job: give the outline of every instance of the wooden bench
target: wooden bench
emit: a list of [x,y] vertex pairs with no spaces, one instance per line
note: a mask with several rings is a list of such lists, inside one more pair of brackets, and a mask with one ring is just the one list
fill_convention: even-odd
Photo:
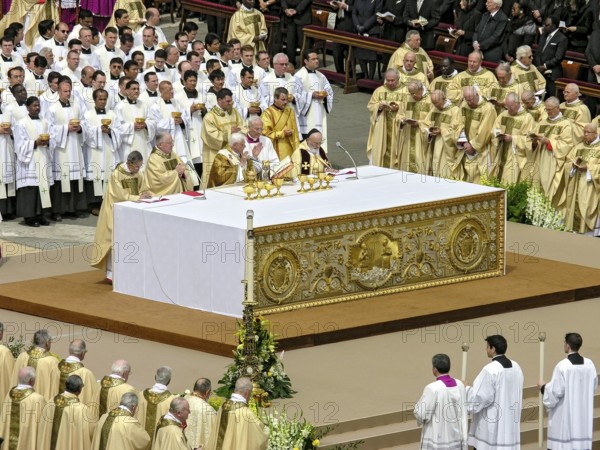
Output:
[[391,41],[359,35],[355,33],[333,30],[323,27],[312,25],[304,27],[304,40],[302,48],[302,53],[307,47],[308,40],[324,40],[348,46],[348,54],[346,62],[346,68],[344,89],[344,93],[356,92],[359,87],[374,88],[382,85],[382,81],[366,80],[357,80],[353,58],[353,51],[357,48],[365,49],[384,54],[393,54],[400,45],[399,43]]
[[[225,19],[224,34],[221,38],[224,42],[227,37],[227,31],[229,28],[229,24],[231,17],[237,10],[236,8],[218,4],[203,0],[180,0],[182,11],[181,19],[179,27],[181,31],[186,22],[188,12],[196,12],[202,14],[223,18]],[[271,40],[271,29],[274,23],[280,23],[280,18],[276,16],[265,15],[265,20],[269,33],[268,39]]]

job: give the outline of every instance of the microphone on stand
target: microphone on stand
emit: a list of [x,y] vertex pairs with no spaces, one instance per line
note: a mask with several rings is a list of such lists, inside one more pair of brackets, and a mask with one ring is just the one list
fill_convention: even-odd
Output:
[[206,200],[205,191],[202,184],[202,180],[195,168],[193,164],[189,159],[186,163],[186,164],[190,169],[194,173],[195,173],[199,182],[199,188],[198,192],[203,195],[195,197],[193,198],[196,199]]
[[350,158],[354,166],[355,172],[355,176],[351,176],[346,178],[346,180],[358,180],[358,173],[357,166],[354,159],[353,158],[347,150],[343,147],[339,141],[336,141],[336,146],[344,151],[346,155]]

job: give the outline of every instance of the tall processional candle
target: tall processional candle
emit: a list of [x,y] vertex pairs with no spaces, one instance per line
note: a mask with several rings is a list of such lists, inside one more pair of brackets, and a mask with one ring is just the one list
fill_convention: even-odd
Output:
[[246,214],[247,222],[245,253],[245,270],[246,290],[247,292],[245,301],[250,304],[254,304],[254,241],[253,218],[254,214],[253,210],[248,210]]
[[[543,445],[543,420],[544,414],[543,399],[543,395],[540,390],[539,397],[538,426],[538,444],[541,449]],[[544,380],[544,348],[546,337],[546,333],[540,332],[538,336],[540,346],[539,347],[540,356],[539,357],[540,362],[539,371],[539,380]]]

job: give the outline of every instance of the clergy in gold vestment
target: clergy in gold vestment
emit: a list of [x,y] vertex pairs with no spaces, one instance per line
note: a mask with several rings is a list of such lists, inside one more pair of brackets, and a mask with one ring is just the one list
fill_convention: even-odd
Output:
[[252,382],[249,378],[242,377],[237,380],[233,394],[219,409],[206,450],[266,450],[268,443],[268,436],[261,421],[247,405],[253,389]]
[[[104,376],[100,382],[100,397],[99,414],[103,415],[115,408],[119,405],[123,395],[130,392],[136,393],[135,388],[127,383],[131,368],[130,364],[125,360],[116,360],[111,367],[111,374]],[[137,412],[138,399],[136,396],[136,410]]]
[[511,66],[513,74],[517,81],[521,86],[521,91],[529,90],[535,93],[541,91],[545,90],[546,84],[546,80],[533,63],[533,56],[531,47],[524,45],[516,49],[516,59]]
[[291,177],[295,178],[301,175],[316,175],[324,172],[328,169],[332,169],[328,159],[327,154],[322,147],[323,139],[322,133],[315,129],[309,131],[307,138],[303,141],[292,155],[292,162],[294,166]]
[[175,397],[170,403],[169,410],[165,415],[161,417],[156,429],[156,434],[152,449],[155,450],[191,450],[184,432],[184,426],[189,416],[190,410],[187,400],[181,397]]
[[299,144],[299,135],[296,116],[292,107],[288,105],[289,99],[289,93],[287,89],[283,87],[277,87],[274,92],[274,104],[270,106],[260,115],[263,122],[263,134],[272,140],[276,152],[280,160],[292,155],[292,154]]
[[567,184],[566,229],[596,236],[600,235],[599,211],[600,193],[600,138],[598,134],[598,126],[592,123],[584,127],[583,142],[577,145],[571,154],[574,161],[566,162]]
[[[0,398],[4,399],[11,387],[11,380],[12,372],[14,365],[14,358],[10,349],[4,344],[0,344]],[[2,340],[4,332],[4,324],[0,321],[0,341]]]
[[46,402],[42,396],[33,390],[33,386],[36,380],[35,370],[31,367],[23,367],[18,372],[18,384],[10,390],[4,401],[0,414],[0,436],[4,441],[3,448],[13,450],[39,450],[38,441],[38,433],[40,422],[43,417],[43,412]]
[[58,359],[50,353],[51,343],[51,338],[47,330],[43,329],[35,332],[33,340],[33,347],[29,350],[24,352],[19,355],[15,362],[12,375],[12,386],[16,385],[18,381],[18,376],[19,370],[25,367],[33,367],[36,372],[36,391],[43,396],[46,401],[52,400],[58,393],[60,374],[58,367]]
[[45,406],[43,419],[40,424],[38,436],[38,450],[90,450],[97,418],[94,413],[90,413],[90,407],[81,402],[78,397],[84,385],[83,380],[77,375],[70,375],[65,382],[65,390]]
[[168,131],[158,133],[156,141],[156,145],[150,156],[145,173],[146,180],[149,188],[152,193],[158,196],[176,194],[193,189],[192,179],[188,167],[183,163],[179,157],[173,150],[173,139]]
[[240,41],[242,46],[246,45],[250,45],[255,48],[257,52],[266,50],[265,44],[267,37],[267,28],[264,16],[261,12],[254,8],[255,0],[242,0],[242,5],[231,17],[228,31],[227,42],[231,41],[231,39],[236,38]]
[[190,414],[187,420],[187,426],[184,431],[189,444],[193,449],[202,447],[207,445],[212,427],[216,416],[216,411],[207,401],[211,394],[212,388],[210,380],[206,378],[199,378],[194,385],[193,392],[185,397],[190,407]]
[[574,137],[574,144],[578,143],[583,141],[583,130],[585,125],[591,122],[591,115],[587,106],[579,99],[580,95],[578,84],[570,83],[566,85],[563,93],[565,101],[560,106],[560,110],[563,115],[564,116],[572,121]]
[[521,106],[518,95],[514,93],[509,93],[505,100],[506,110],[497,117],[492,132],[492,145],[494,168],[490,174],[507,184],[514,184],[521,180],[528,180],[533,183],[533,175],[535,168],[535,156],[532,150],[532,143],[529,134],[536,126],[532,116]]
[[148,190],[144,175],[140,172],[143,162],[143,155],[137,151],[131,151],[127,157],[127,161],[118,165],[110,177],[108,188],[102,203],[96,228],[95,241],[96,251],[91,261],[92,266],[106,270],[107,278],[112,281],[112,246],[113,216],[114,204],[123,201],[138,201],[145,198],[152,198],[152,193]]
[[429,91],[439,90],[443,92],[448,100],[457,105],[462,98],[462,92],[455,83],[453,83],[454,78],[458,75],[458,71],[455,68],[452,58],[446,57],[442,59],[440,67],[441,75],[432,80],[429,86]]
[[230,148],[226,148],[219,151],[213,162],[208,179],[207,187],[211,188],[243,182],[245,179],[245,172],[249,167],[254,170],[253,162],[249,160],[248,154],[244,153],[245,145],[245,136],[240,133],[233,133],[230,138]]
[[[145,22],[145,16],[146,8],[142,0],[117,0],[114,7],[114,12],[118,9],[123,9],[127,11],[129,20],[128,24],[135,33],[139,28],[141,23]],[[107,26],[107,27],[118,27],[113,14]]]
[[203,142],[203,181],[206,182],[211,169],[212,163],[216,155],[219,151],[227,146],[230,134],[237,132],[245,132],[246,130],[243,119],[237,110],[233,108],[233,101],[231,89],[223,88],[216,94],[217,104],[205,116],[203,120],[201,132],[201,138]]
[[169,366],[162,366],[157,369],[155,377],[155,384],[150,388],[144,390],[140,395],[137,416],[141,424],[153,440],[155,435],[156,427],[162,416],[168,412],[171,401],[175,396],[169,391],[168,386],[171,380],[172,370]]
[[403,96],[398,84],[399,80],[399,74],[397,69],[388,69],[384,76],[384,86],[378,87],[373,93],[367,107],[370,113],[370,127],[367,145],[367,156],[371,164],[376,166],[397,168],[398,163],[397,158],[397,153],[399,122],[399,116],[398,111],[403,101]]
[[18,23],[25,24],[27,16],[29,15],[28,29],[24,31],[24,41],[29,48],[32,48],[34,39],[39,35],[38,28],[39,22],[47,19],[56,20],[56,15],[57,8],[52,0],[41,1],[37,0],[15,0],[12,3],[9,11],[4,15],[0,21],[0,36],[3,36],[6,29],[11,23]]
[[482,60],[481,54],[478,52],[472,52],[468,57],[467,65],[468,65],[467,69],[456,76],[453,81],[453,89],[458,90],[462,95],[464,87],[471,86],[477,87],[479,95],[483,97],[489,97],[489,93],[492,85],[496,83],[496,78],[492,72],[481,66]]
[[138,405],[138,396],[133,392],[128,392],[123,395],[119,403],[119,406],[102,415],[95,430],[92,445],[92,450],[150,450],[151,444],[150,437],[139,422],[135,417]]
[[465,181],[478,184],[482,175],[488,175],[492,166],[493,156],[490,152],[490,145],[492,128],[496,118],[496,113],[493,105],[479,96],[477,90],[474,86],[464,87],[463,93],[464,99],[462,109],[462,113],[464,121],[464,137],[466,140],[463,145],[464,152],[463,163],[465,175]]
[[407,52],[413,52],[416,57],[416,68],[427,76],[428,79],[433,79],[434,67],[432,62],[426,51],[421,48],[421,38],[419,32],[415,30],[409,30],[406,35],[406,40],[392,55],[388,64],[388,68],[395,68],[399,70],[403,65],[404,57]]
[[418,81],[412,81],[407,85],[408,95],[404,108],[399,110],[400,124],[400,131],[398,147],[398,152],[399,170],[428,175],[431,168],[431,156],[425,137],[421,131],[424,121],[432,107],[431,101],[428,93],[424,85]]
[[86,343],[80,339],[75,339],[70,344],[68,357],[59,362],[60,380],[59,389],[59,393],[63,392],[66,388],[66,382],[69,376],[76,375],[82,379],[83,385],[82,391],[77,395],[82,404],[92,407],[89,412],[96,418],[98,417],[98,408],[100,387],[95,376],[89,369],[84,366],[82,362],[87,352]]
[[431,170],[432,174],[437,177],[448,178],[460,180],[464,178],[463,170],[461,162],[464,153],[458,149],[457,143],[464,126],[463,119],[460,108],[451,102],[442,90],[436,90],[431,93],[431,101],[433,106],[424,121],[426,135],[429,149],[428,153],[432,155]]
[[512,74],[510,64],[506,63],[500,63],[496,68],[495,72],[498,81],[492,85],[489,91],[489,101],[494,104],[497,115],[501,114],[505,109],[505,99],[509,93],[516,93],[520,98],[521,90],[521,85],[517,83],[515,78]]
[[528,112],[533,118],[536,123],[538,123],[542,120],[544,120],[547,118],[547,114],[545,108],[544,102],[540,100],[540,98],[535,95],[533,91],[524,91],[521,95],[521,101],[523,105]]
[[564,207],[566,197],[565,192],[565,164],[568,160],[572,159],[570,155],[574,145],[571,121],[562,115],[560,111],[560,101],[555,97],[550,97],[545,102],[545,106],[548,117],[538,123],[537,133],[534,139],[536,158],[536,165],[539,172],[539,181],[546,196],[551,202],[553,207],[560,210]]
[[409,96],[408,89],[408,84],[413,81],[420,81],[424,86],[428,86],[428,81],[427,76],[416,67],[416,57],[415,52],[409,51],[405,53],[402,66],[398,68],[399,79],[398,84],[403,96],[403,100],[406,102]]

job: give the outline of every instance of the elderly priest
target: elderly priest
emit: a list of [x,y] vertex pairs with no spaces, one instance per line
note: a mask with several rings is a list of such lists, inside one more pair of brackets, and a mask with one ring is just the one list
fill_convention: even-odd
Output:
[[191,177],[189,170],[177,154],[173,150],[174,142],[172,136],[166,131],[157,133],[156,141],[156,145],[149,158],[145,174],[149,189],[156,195],[160,196],[180,193],[185,191],[189,191],[193,189]]
[[245,178],[245,171],[249,168],[255,169],[253,161],[249,161],[249,155],[244,152],[246,139],[243,133],[233,133],[229,139],[230,148],[221,149],[217,154],[213,162],[210,172],[207,187],[210,188],[243,182]]

